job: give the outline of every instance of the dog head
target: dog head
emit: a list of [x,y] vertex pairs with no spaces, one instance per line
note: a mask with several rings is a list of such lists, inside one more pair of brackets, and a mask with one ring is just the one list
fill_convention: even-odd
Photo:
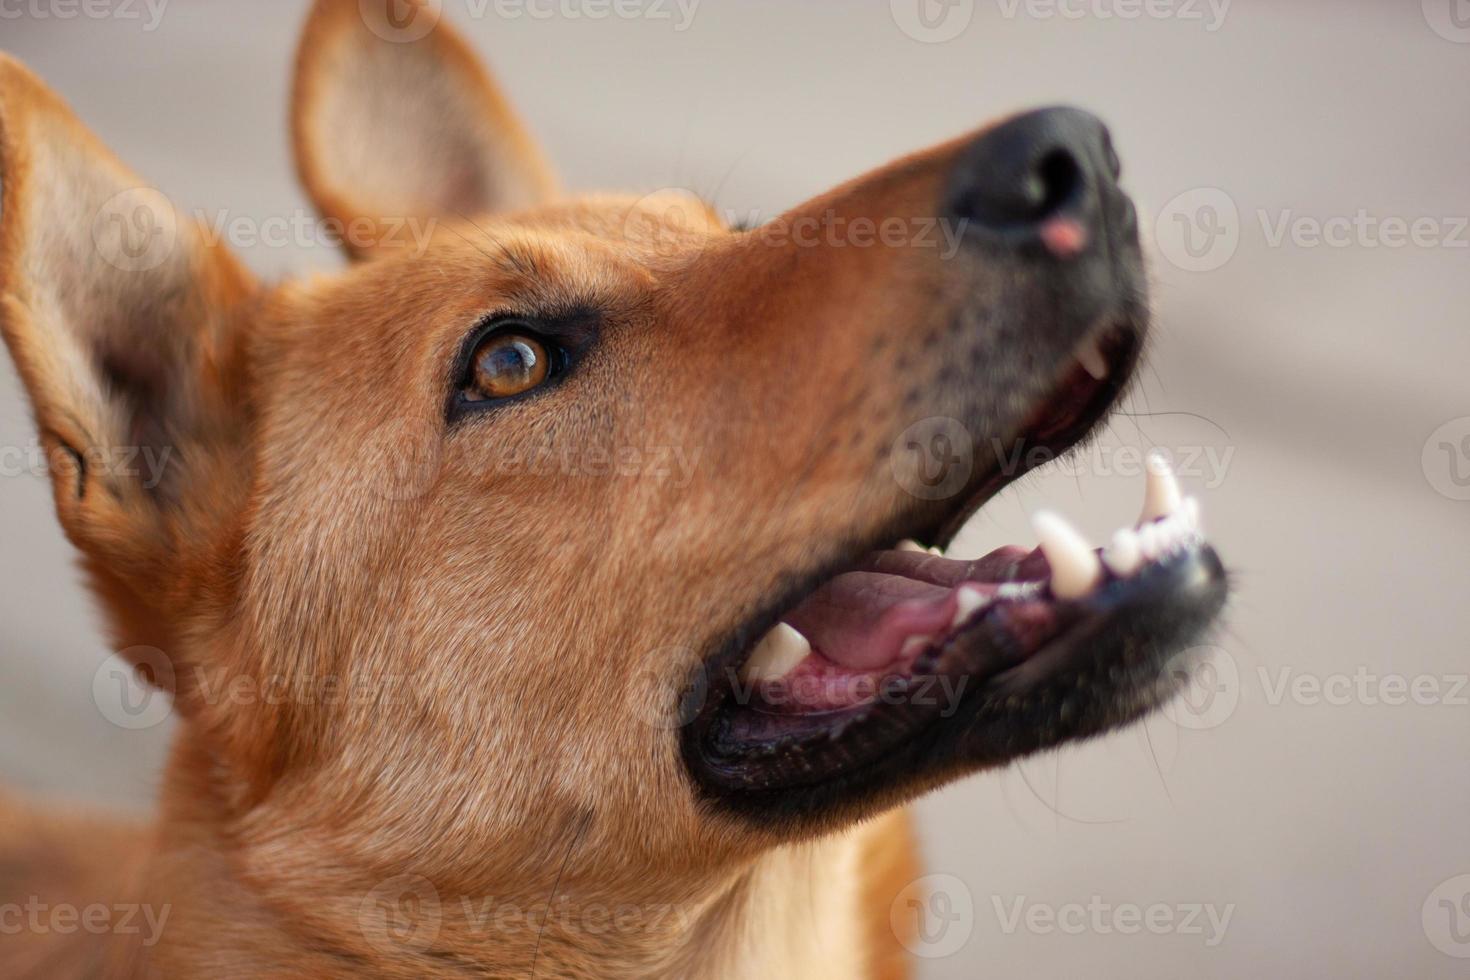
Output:
[[[120,166],[22,66],[0,60],[0,279],[4,332],[34,404],[61,520],[111,613],[119,644],[141,661],[163,658],[195,758],[194,778],[229,818],[245,865],[262,883],[289,871],[336,881],[343,866],[391,875],[407,867],[446,887],[541,894],[555,872],[572,888],[648,891],[853,822],[960,775],[1133,720],[1168,693],[1160,671],[1219,611],[1224,573],[1161,476],[1142,530],[1122,534],[1106,566],[1057,522],[1042,525],[1044,550],[1004,549],[976,562],[952,562],[898,541],[944,546],[966,517],[1005,484],[1087,436],[1127,386],[1147,334],[1147,303],[1134,214],[1106,128],[1076,109],[1033,111],[895,162],[752,228],[729,228],[710,207],[679,194],[571,197],[559,195],[534,144],[464,45],[443,23],[417,37],[350,0],[315,7],[298,60],[293,126],[299,167],[314,200],[356,261],[341,275],[263,288],[194,222]],[[167,460],[157,480],[117,463],[142,456]]]

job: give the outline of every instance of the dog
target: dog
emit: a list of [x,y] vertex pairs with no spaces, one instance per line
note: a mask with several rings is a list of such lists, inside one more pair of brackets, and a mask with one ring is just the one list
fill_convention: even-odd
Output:
[[[1135,721],[1177,689],[1178,659],[1219,616],[1229,588],[1222,566],[1161,460],[1146,479],[1144,515],[1097,552],[1058,516],[1037,515],[1040,543],[961,562],[937,553],[1000,488],[1090,436],[1127,389],[1148,339],[1149,307],[1136,219],[1106,127],[1069,107],[1028,111],[880,168],[755,227],[735,227],[686,194],[562,196],[534,141],[469,48],[434,7],[317,0],[296,60],[291,132],[305,188],[354,261],[339,275],[261,285],[202,222],[182,214],[118,162],[25,66],[0,56],[0,326],[32,405],[59,515],[125,658],[170,696],[179,724],[155,819],[145,825],[0,803],[0,974],[9,977],[906,977],[924,895],[905,803],[951,780]],[[141,453],[168,461],[154,480],[118,462]]]

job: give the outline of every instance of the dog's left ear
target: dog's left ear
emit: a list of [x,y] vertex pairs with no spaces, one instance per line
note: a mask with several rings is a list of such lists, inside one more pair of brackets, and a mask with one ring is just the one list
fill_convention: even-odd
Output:
[[347,250],[357,259],[386,253],[403,239],[396,231],[407,221],[459,218],[516,210],[542,202],[553,193],[554,182],[540,151],[469,46],[440,19],[439,4],[422,0],[316,0],[297,53],[292,109],[295,153],[299,174],[322,215],[343,224]]
[[57,96],[20,63],[0,53],[0,330],[30,397],[60,522],[96,576],[129,583],[142,600],[157,601],[170,587],[198,588],[191,566],[239,512],[237,493],[247,475],[249,425],[242,312],[256,294],[256,283],[207,230],[130,172],[79,121]]

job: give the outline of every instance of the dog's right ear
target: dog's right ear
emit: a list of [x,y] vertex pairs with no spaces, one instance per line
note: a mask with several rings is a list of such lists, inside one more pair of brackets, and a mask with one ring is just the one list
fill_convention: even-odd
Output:
[[145,603],[166,600],[165,592],[191,577],[190,563],[240,504],[230,497],[248,474],[239,465],[247,423],[238,312],[256,289],[253,281],[223,247],[210,244],[204,227],[180,216],[166,198],[140,181],[86,130],[62,101],[20,63],[0,53],[0,330],[30,397],[60,521],[116,610],[122,581]]
[[467,43],[440,20],[439,4],[422,0],[316,0],[298,50],[292,105],[294,147],[299,174],[322,216],[342,223],[348,252],[360,259],[404,244],[398,229],[407,221],[465,218],[528,207],[550,198],[555,185],[542,154]]

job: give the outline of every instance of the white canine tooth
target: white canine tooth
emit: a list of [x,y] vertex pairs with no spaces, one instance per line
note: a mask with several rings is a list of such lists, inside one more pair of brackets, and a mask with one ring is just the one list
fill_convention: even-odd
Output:
[[995,594],[997,598],[1006,600],[1031,597],[1039,593],[1045,583],[1033,581],[1000,583],[995,588]]
[[1102,560],[1113,573],[1120,577],[1126,578],[1135,574],[1144,562],[1138,534],[1129,529],[1121,529],[1113,535],[1110,543],[1102,552]]
[[915,657],[920,653],[932,642],[932,638],[924,635],[912,635],[905,640],[901,648],[901,659],[910,659]]
[[1146,487],[1144,507],[1138,523],[1142,525],[1173,514],[1181,505],[1181,491],[1167,459],[1162,454],[1152,453],[1146,461]]
[[1190,497],[1184,500],[1182,504],[1181,513],[1186,527],[1191,531],[1198,532],[1201,528],[1201,510],[1198,498]]
[[904,552],[926,552],[927,550],[912,539],[905,539],[898,544],[896,551]]
[[1150,523],[1143,526],[1136,531],[1141,553],[1145,561],[1152,561],[1157,556],[1157,534],[1156,525]]
[[1137,533],[1141,552],[1145,561],[1154,561],[1161,555],[1164,546],[1163,533],[1159,524],[1150,523],[1139,529]]
[[944,553],[943,549],[937,546],[932,546],[927,549],[928,553],[937,557],[943,557]]
[[1077,359],[1091,377],[1099,381],[1106,379],[1109,373],[1109,366],[1096,337],[1088,337],[1078,348],[1075,353]]
[[1089,594],[1099,583],[1103,576],[1101,563],[1084,538],[1074,528],[1058,515],[1043,511],[1033,515],[1032,524],[1051,569],[1051,588],[1054,595],[1061,599],[1077,599]]
[[950,629],[958,628],[965,622],[978,610],[987,605],[989,601],[987,596],[979,590],[968,586],[960,586],[956,596],[956,609],[950,625]]
[[793,671],[811,652],[811,644],[801,633],[786,623],[779,623],[763,637],[740,671],[740,680],[747,683],[779,680]]

